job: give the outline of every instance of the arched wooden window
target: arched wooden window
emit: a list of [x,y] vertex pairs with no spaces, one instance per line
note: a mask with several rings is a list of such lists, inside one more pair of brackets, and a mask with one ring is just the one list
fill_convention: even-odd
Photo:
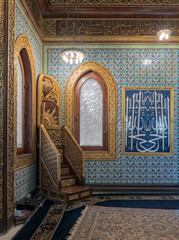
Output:
[[27,153],[31,153],[32,151],[32,78],[31,67],[29,59],[28,54],[25,48],[23,48],[20,52],[18,59],[17,68],[17,152],[18,154]]
[[75,118],[74,125],[75,123],[74,130],[75,137],[84,151],[108,151],[108,103],[107,98],[108,100],[108,94],[106,84],[104,80],[98,73],[94,72],[89,72],[79,79],[75,87],[75,109],[74,116]]

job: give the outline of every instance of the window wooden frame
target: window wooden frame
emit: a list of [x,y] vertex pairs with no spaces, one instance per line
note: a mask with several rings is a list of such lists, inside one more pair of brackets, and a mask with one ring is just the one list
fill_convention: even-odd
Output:
[[32,153],[32,78],[31,67],[27,51],[24,47],[20,52],[18,58],[20,61],[22,71],[23,79],[23,97],[22,116],[23,121],[22,126],[22,136],[23,144],[22,148],[17,148],[17,154]]
[[76,84],[81,77],[90,72],[94,72],[99,74],[104,80],[106,84],[108,93],[108,102],[107,100],[108,106],[108,151],[84,151],[84,155],[85,161],[95,161],[99,160],[106,161],[112,161],[117,160],[117,122],[118,124],[117,118],[118,114],[117,103],[117,85],[115,80],[113,76],[110,71],[98,62],[88,61],[81,64],[72,71],[67,80],[65,87],[65,124],[74,136],[74,115],[75,103],[74,105],[75,100],[74,91]]
[[[21,148],[17,148],[17,153],[20,154],[25,152],[25,143],[24,145],[25,141],[25,87],[24,89],[25,81],[25,77],[24,68],[22,60],[20,53],[18,59],[19,60],[21,68],[22,74],[22,146]],[[18,79],[17,80],[18,82]],[[17,120],[18,122],[18,119]]]
[[90,78],[92,78],[97,81],[100,85],[102,90],[103,100],[103,142],[102,146],[81,146],[84,151],[107,151],[108,149],[108,100],[107,102],[108,96],[108,92],[106,84],[103,78],[97,73],[92,71],[93,72],[90,72],[81,77],[77,82],[75,88],[75,92],[74,94],[75,98],[75,102],[74,107],[75,105],[74,114],[74,135],[79,144],[80,140],[80,91],[83,84]]
[[[14,80],[15,84],[14,91],[14,136],[16,149],[15,154],[14,166],[14,170],[17,170],[33,164],[36,162],[36,75],[33,54],[30,42],[27,36],[25,35],[19,35],[16,40],[15,42],[14,53]],[[29,97],[27,93],[27,98],[30,97],[31,101],[31,106],[28,107],[31,111],[31,128],[27,129],[29,132],[29,138],[24,140],[30,140],[29,150],[28,148],[26,152],[17,155],[17,145],[16,141],[17,131],[17,64],[19,55],[20,53],[24,64],[25,73],[26,72],[27,74],[27,78],[31,79],[30,85],[29,85],[31,93]],[[30,69],[30,72],[26,71],[26,70],[25,66]],[[26,61],[24,61],[23,55],[24,53],[26,57],[25,56]],[[26,62],[27,60],[28,64],[26,66]]]

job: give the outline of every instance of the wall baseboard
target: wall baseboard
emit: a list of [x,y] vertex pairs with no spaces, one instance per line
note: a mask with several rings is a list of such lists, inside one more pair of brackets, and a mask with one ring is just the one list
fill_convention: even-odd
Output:
[[165,194],[166,193],[179,194],[179,184],[86,184],[86,186],[92,187],[93,191],[93,193],[116,193],[131,193],[153,193],[158,194],[156,193],[161,193]]

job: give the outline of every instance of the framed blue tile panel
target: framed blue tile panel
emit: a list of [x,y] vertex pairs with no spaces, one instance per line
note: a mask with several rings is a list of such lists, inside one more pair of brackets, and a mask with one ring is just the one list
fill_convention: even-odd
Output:
[[123,140],[122,142],[123,154],[146,155],[158,155],[162,154],[166,155],[173,154],[173,88],[137,88],[123,87],[123,129]]

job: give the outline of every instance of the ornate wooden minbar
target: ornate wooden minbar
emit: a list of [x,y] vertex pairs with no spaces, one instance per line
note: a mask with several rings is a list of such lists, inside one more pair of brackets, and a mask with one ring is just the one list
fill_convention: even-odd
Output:
[[60,85],[58,84],[56,80],[49,76],[41,74],[38,81],[38,111],[37,122],[39,130],[39,191],[45,193],[47,198],[59,201],[70,202],[78,200],[90,196],[92,192],[91,188],[83,186],[85,181],[84,176],[84,155],[83,151],[67,127],[61,127],[61,101],[62,97]]

